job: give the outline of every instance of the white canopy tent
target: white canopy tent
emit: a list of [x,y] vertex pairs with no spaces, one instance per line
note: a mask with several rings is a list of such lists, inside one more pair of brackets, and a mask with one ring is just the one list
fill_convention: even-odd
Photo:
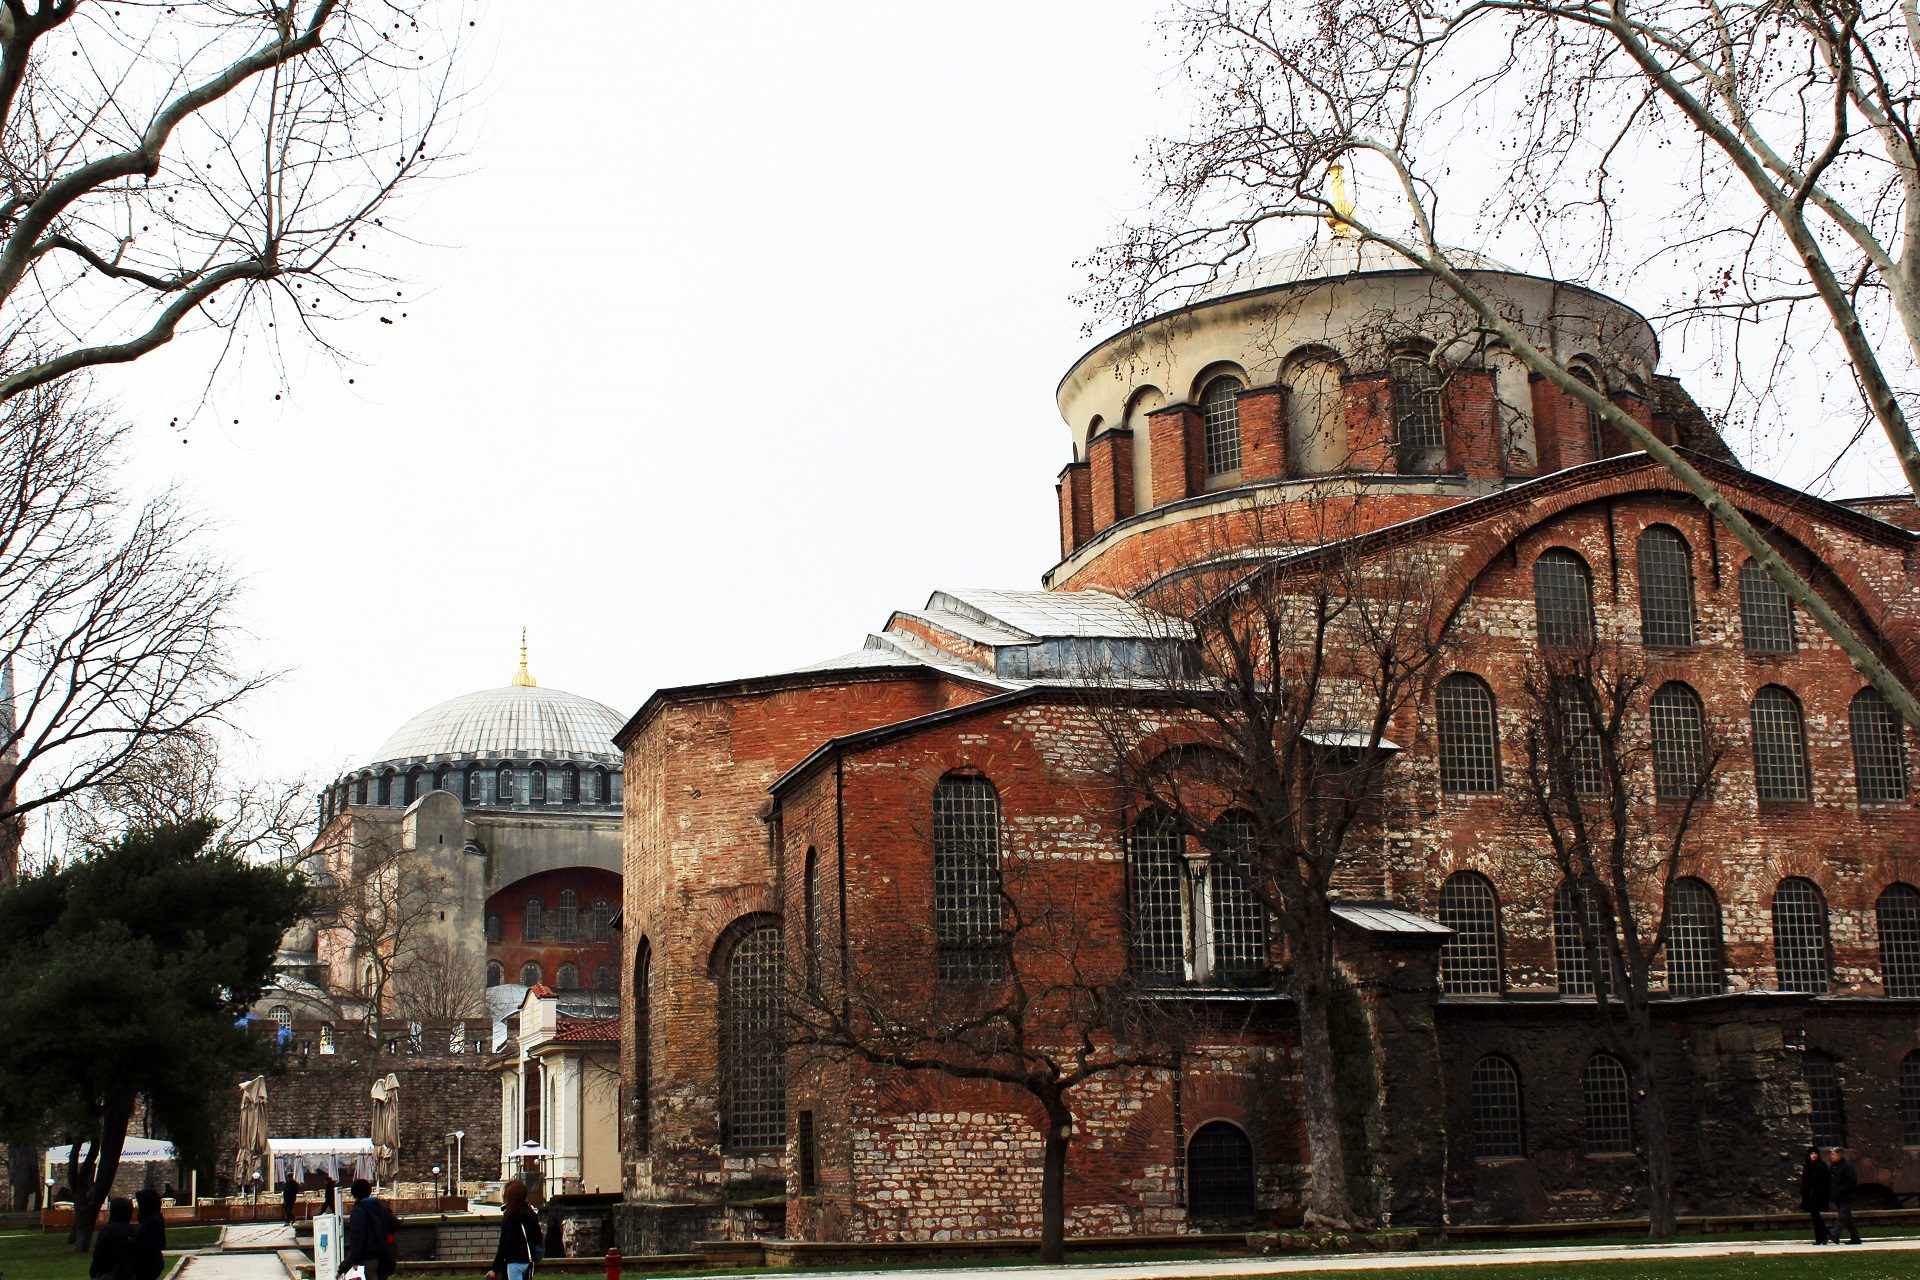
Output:
[[[128,1137],[124,1143],[120,1160],[121,1165],[148,1163],[173,1163],[176,1159],[175,1148],[171,1142],[133,1137]],[[48,1149],[45,1160],[45,1184],[49,1192],[63,1184],[67,1176],[67,1165],[71,1148],[68,1144]],[[81,1153],[83,1160],[91,1143],[81,1143]]]
[[336,1138],[272,1138],[267,1142],[273,1185],[277,1187],[290,1178],[303,1185],[323,1172],[330,1174],[341,1184],[348,1184],[356,1177],[373,1178],[375,1158],[374,1145],[369,1137],[340,1137]]

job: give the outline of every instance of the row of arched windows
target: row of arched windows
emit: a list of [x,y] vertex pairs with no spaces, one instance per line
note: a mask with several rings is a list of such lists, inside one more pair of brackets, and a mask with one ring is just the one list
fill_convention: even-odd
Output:
[[471,806],[603,806],[619,804],[624,786],[619,770],[600,766],[584,767],[571,763],[559,764],[502,762],[497,765],[441,766],[433,770],[420,765],[403,772],[391,769],[361,775],[336,785],[323,799],[324,820],[349,806],[380,806],[405,807],[435,789],[463,796]]
[[[1642,643],[1653,648],[1689,648],[1697,642],[1691,551],[1683,535],[1668,525],[1652,525],[1642,532],[1637,548]],[[1537,630],[1542,645],[1561,648],[1581,647],[1592,642],[1595,635],[1591,570],[1583,557],[1565,546],[1545,550],[1534,562],[1534,584]],[[1781,654],[1795,650],[1792,604],[1784,591],[1755,559],[1743,563],[1737,576],[1743,643],[1748,653]]]
[[[1441,787],[1451,794],[1489,794],[1501,790],[1498,720],[1492,688],[1476,674],[1457,672],[1439,682],[1435,703]],[[1766,685],[1754,694],[1749,710],[1756,796],[1765,803],[1811,800],[1812,786],[1803,709],[1795,694],[1780,685]],[[1649,701],[1648,724],[1656,796],[1665,800],[1693,795],[1707,760],[1705,710],[1697,693],[1682,681],[1669,681],[1657,688]],[[1894,803],[1907,799],[1904,723],[1879,691],[1867,686],[1854,695],[1848,711],[1857,798],[1862,803]],[[1577,699],[1569,699],[1562,709],[1576,788],[1583,794],[1599,794],[1606,788],[1594,729]]]
[[[551,988],[561,991],[575,991],[587,989],[582,983],[580,966],[572,962],[562,962],[555,970]],[[600,993],[612,993],[617,990],[614,967],[607,964],[599,964],[593,968],[591,990]],[[530,987],[541,984],[545,979],[543,967],[538,961],[528,960],[521,965],[516,980],[521,985]],[[505,981],[505,970],[502,962],[495,960],[488,963],[486,982],[489,987],[502,985]]]
[[[1439,893],[1437,918],[1453,932],[1440,951],[1441,990],[1450,995],[1498,995],[1505,989],[1500,905],[1492,883],[1478,872],[1462,871],[1450,876]],[[1727,989],[1721,908],[1710,886],[1695,877],[1680,877],[1669,888],[1665,961],[1669,996],[1722,995]],[[1778,884],[1771,907],[1777,990],[1821,994],[1833,989],[1828,905],[1817,885],[1803,877],[1789,877]],[[1605,955],[1598,889],[1583,893],[1570,882],[1556,889],[1552,915],[1557,981],[1561,995],[1587,996],[1611,990],[1617,959]],[[1920,888],[1897,881],[1883,890],[1875,905],[1882,987],[1888,997],[1920,997]],[[1583,901],[1588,921],[1582,928]]]
[[[565,943],[582,942],[603,943],[612,941],[612,920],[614,909],[611,899],[603,895],[596,897],[583,915],[576,891],[569,889],[559,892],[551,911],[540,895],[530,895],[522,904],[520,940],[525,943]],[[499,914],[489,913],[485,918],[486,938],[491,945],[505,942],[505,922]]]

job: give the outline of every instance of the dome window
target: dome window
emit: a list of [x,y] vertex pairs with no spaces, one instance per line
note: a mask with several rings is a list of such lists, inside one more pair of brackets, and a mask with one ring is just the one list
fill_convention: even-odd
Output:
[[563,767],[561,772],[562,794],[561,799],[563,803],[570,805],[577,804],[579,800],[579,769],[575,766],[570,764]]
[[465,784],[465,792],[467,804],[476,805],[482,802],[482,795],[484,783],[484,772],[478,765],[467,770]]
[[416,768],[408,776],[405,799],[409,804],[422,798],[428,789],[424,770]]
[[529,802],[533,804],[545,804],[547,799],[547,773],[544,765],[534,765],[529,772]]
[[503,806],[512,804],[514,793],[514,771],[510,765],[503,764],[497,769],[496,780],[496,802]]
[[1447,464],[1447,446],[1439,373],[1430,359],[1423,355],[1410,353],[1391,357],[1388,369],[1398,470],[1403,473],[1428,474],[1443,471]]
[[440,791],[448,791],[452,789],[453,773],[451,769],[443,767],[436,773],[433,788]]
[[604,775],[601,771],[587,770],[582,777],[582,787],[581,802],[585,804],[596,804],[601,803],[601,781]]
[[1238,397],[1243,385],[1238,378],[1228,375],[1215,378],[1206,385],[1199,402],[1204,430],[1205,472],[1209,481],[1238,474],[1242,465],[1240,424],[1238,414]]

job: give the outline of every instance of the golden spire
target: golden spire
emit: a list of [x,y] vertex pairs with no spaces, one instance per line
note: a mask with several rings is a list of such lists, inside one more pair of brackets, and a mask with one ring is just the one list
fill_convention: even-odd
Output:
[[529,674],[527,658],[526,628],[522,627],[520,643],[520,658],[518,670],[509,683],[514,687],[537,687],[537,681]]
[[1330,202],[1334,212],[1325,219],[1331,231],[1336,237],[1351,238],[1355,234],[1350,221],[1356,206],[1348,190],[1344,167],[1340,160],[1336,159],[1329,165],[1330,193]]

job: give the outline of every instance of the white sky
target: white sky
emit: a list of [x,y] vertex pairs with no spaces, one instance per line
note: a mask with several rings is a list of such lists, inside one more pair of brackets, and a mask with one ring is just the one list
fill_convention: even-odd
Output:
[[1154,26],[1158,0],[980,1],[960,8],[874,3],[672,5],[562,1],[528,22],[519,6],[483,6],[464,161],[446,171],[404,224],[426,247],[394,261],[410,297],[402,324],[355,323],[356,368],[308,360],[283,402],[254,374],[226,380],[182,441],[166,424],[198,401],[207,352],[188,343],[100,380],[139,431],[138,481],[177,480],[216,524],[215,543],[245,575],[254,661],[287,675],[241,713],[255,771],[325,777],[369,757],[395,726],[433,702],[508,680],[524,624],[537,679],[632,712],[655,687],[777,670],[859,647],[866,632],[939,586],[1035,586],[1058,552],[1053,483],[1070,450],[1051,398],[1058,378],[1083,349],[1076,266],[1141,199],[1136,157],[1152,134],[1179,129],[1189,109]]

